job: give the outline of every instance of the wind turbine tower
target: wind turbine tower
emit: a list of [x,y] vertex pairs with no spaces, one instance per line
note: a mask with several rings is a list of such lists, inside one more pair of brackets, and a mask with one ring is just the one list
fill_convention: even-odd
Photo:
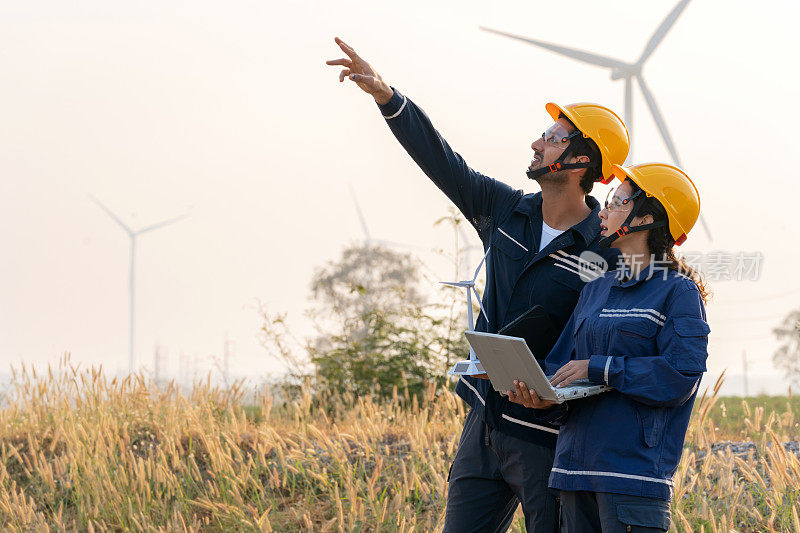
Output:
[[[480,29],[527,43],[588,64],[610,69],[611,79],[615,81],[623,79],[625,83],[624,106],[624,121],[633,139],[633,79],[635,78],[666,147],[676,165],[683,168],[675,146],[663,117],[653,95],[644,79],[642,71],[645,63],[657,48],[688,4],[690,0],[681,0],[671,11],[651,36],[639,58],[634,62],[628,62],[582,50],[576,49],[481,26]],[[700,214],[700,222],[710,241],[712,237],[704,216]],[[630,162],[633,153],[632,148],[626,163]]]
[[[409,250],[419,250],[427,252],[432,251],[427,247],[382,239],[373,239],[370,233],[364,216],[352,185],[348,186],[364,235],[364,245],[366,253],[366,275],[365,286],[367,290],[366,298],[367,308],[369,308],[369,297],[371,285],[373,280],[372,269],[372,252],[373,246],[383,246],[389,248],[403,248]],[[423,261],[419,264],[427,271],[432,273],[429,267]]]
[[[458,238],[464,244],[459,244],[457,239],[456,247],[458,252],[462,252],[462,259],[460,267],[464,272],[468,271],[472,264],[471,259],[471,250],[478,250],[482,252],[484,248],[470,243],[469,237],[460,224],[457,227]],[[461,276],[457,273],[457,277]]]
[[[481,302],[481,296],[477,291],[475,284],[481,269],[486,261],[492,247],[488,247],[471,280],[467,280],[452,282],[448,282],[442,281],[441,283],[449,286],[466,288],[467,322],[468,331],[474,331],[474,325],[472,303],[472,293],[477,298],[480,311],[479,314],[483,313],[485,319],[489,321]],[[470,345],[468,360],[457,362],[448,372],[448,374],[455,375],[474,375],[484,373],[484,370],[474,351]]]
[[154,361],[153,380],[156,387],[160,387],[164,381],[165,373],[165,355],[159,343],[156,343],[154,350]]
[[235,343],[232,341],[230,341],[228,332],[226,330],[224,337],[223,364],[223,375],[225,387],[230,387],[230,361],[231,357],[232,347],[235,348]]
[[89,195],[91,199],[113,219],[129,235],[131,245],[129,277],[129,372],[134,373],[135,311],[135,264],[136,238],[140,235],[158,229],[182,219],[188,216],[187,214],[165,220],[138,230],[134,231],[126,225],[108,208],[92,195]]

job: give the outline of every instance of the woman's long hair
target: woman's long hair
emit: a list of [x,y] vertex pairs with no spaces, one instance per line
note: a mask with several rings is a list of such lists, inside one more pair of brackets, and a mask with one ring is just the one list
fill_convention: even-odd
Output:
[[[633,201],[638,208],[637,216],[641,217],[650,214],[656,222],[663,220],[667,222],[667,225],[649,230],[648,243],[649,252],[654,256],[655,260],[662,260],[668,263],[667,268],[679,272],[692,280],[699,289],[703,303],[707,303],[710,294],[710,289],[703,275],[689,266],[682,257],[675,255],[674,250],[675,241],[669,230],[667,213],[661,203],[654,197],[648,197],[643,193]],[[627,181],[632,185],[632,195],[642,189],[628,177]]]

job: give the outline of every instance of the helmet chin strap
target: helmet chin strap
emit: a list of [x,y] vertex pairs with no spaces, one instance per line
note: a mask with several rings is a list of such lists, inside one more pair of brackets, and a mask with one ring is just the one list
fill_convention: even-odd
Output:
[[[570,140],[570,143],[558,158],[551,165],[534,170],[527,170],[526,173],[527,177],[534,180],[543,175],[549,173],[553,173],[562,170],[566,170],[588,168],[592,166],[592,162],[582,163],[566,163],[564,162],[574,148],[575,142]],[[573,137],[582,133],[577,130],[569,137]]]
[[632,227],[630,224],[637,214],[643,203],[635,201],[635,198],[641,194],[641,191],[637,191],[633,196],[634,200],[634,206],[628,216],[617,231],[613,234],[602,238],[597,244],[602,248],[607,248],[620,237],[633,233],[666,226],[667,222],[664,220]]
[[588,168],[592,165],[589,163],[563,163],[560,158],[550,165],[534,170],[527,170],[526,173],[527,177],[534,180],[543,175],[549,173],[553,173],[562,170]]

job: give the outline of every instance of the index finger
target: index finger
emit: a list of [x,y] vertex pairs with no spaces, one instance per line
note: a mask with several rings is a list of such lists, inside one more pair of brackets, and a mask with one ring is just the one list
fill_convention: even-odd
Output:
[[[526,383],[522,381],[515,383],[518,391],[518,396],[520,396],[523,402],[526,407],[530,407],[534,406],[534,401],[531,395],[532,390],[529,391],[528,387]],[[535,391],[533,394],[535,395]]]
[[354,49],[345,43],[344,41],[337,37],[335,37],[335,41],[340,47],[351,59],[355,60],[359,58],[358,54],[356,53]]
[[558,380],[554,379],[551,384],[555,387],[563,387],[568,385],[577,379],[578,371],[572,368],[569,372],[565,372]]
[[541,401],[538,395],[534,389],[530,389],[529,392],[531,399],[535,405]]
[[569,370],[569,366],[571,362],[568,362],[557,370],[556,372],[550,379],[551,384],[555,383],[561,379]]
[[548,406],[546,401],[541,399],[538,395],[534,389],[530,389],[529,393],[533,404],[535,408],[545,408]]

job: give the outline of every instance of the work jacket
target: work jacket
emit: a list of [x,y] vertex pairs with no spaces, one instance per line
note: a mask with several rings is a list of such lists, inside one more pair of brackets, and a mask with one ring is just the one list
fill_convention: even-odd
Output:
[[[434,127],[426,114],[409,99],[393,88],[394,94],[388,103],[378,106],[392,132],[420,168],[457,207],[478,233],[485,253],[491,246],[486,265],[486,283],[481,302],[487,316],[481,313],[475,324],[475,330],[494,333],[535,305],[543,305],[554,327],[555,333],[547,345],[548,350],[569,318],[584,284],[601,274],[605,264],[616,267],[619,250],[599,248],[599,202],[588,194],[585,201],[591,212],[586,218],[561,234],[540,251],[542,220],[542,193],[526,194],[470,168],[461,156],[454,151]],[[495,391],[488,380],[461,376],[455,392],[472,407],[488,426],[515,437],[554,447],[559,430],[553,425],[541,422],[531,410],[509,401]],[[598,264],[587,263],[581,253],[592,251]]]
[[637,276],[623,282],[623,271],[611,272],[585,285],[573,314],[545,362],[545,372],[551,375],[570,360],[588,360],[588,378],[592,383],[612,386],[613,390],[564,404],[551,410],[534,410],[538,413],[549,413],[546,418],[561,426],[549,483],[551,487],[562,490],[608,492],[671,500],[674,475],[678,465],[690,416],[702,374],[706,369],[708,335],[710,330],[700,292],[694,282],[678,272],[652,263]]

